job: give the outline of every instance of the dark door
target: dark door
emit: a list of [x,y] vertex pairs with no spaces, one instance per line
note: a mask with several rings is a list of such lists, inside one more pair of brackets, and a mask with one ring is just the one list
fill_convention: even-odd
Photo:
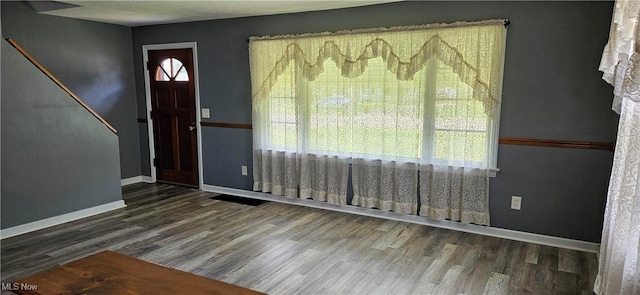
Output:
[[155,165],[157,180],[163,182],[198,187],[197,137],[196,132],[195,88],[192,49],[172,49],[170,50],[152,50],[148,52],[149,62],[148,66],[150,81],[154,143],[155,153]]

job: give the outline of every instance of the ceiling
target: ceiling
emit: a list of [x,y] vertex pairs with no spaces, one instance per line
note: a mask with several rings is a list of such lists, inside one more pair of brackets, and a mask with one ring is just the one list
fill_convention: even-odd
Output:
[[110,1],[83,0],[79,1],[29,1],[30,5],[38,12],[44,14],[131,26],[151,25],[206,20],[289,13],[334,9],[402,1],[400,0],[351,0],[343,1],[331,0],[327,1],[317,0],[284,0],[278,1],[256,0],[208,0],[192,1],[176,0],[170,1],[140,0],[133,1],[115,0]]

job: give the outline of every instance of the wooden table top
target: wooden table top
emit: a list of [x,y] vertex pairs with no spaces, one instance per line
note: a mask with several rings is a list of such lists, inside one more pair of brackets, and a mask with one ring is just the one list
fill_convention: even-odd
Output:
[[43,295],[54,294],[122,294],[132,295],[145,294],[233,294],[244,295],[265,294],[256,291],[186,272],[169,268],[110,251],[104,251],[36,274],[16,281],[11,284],[11,291],[17,294],[39,294]]

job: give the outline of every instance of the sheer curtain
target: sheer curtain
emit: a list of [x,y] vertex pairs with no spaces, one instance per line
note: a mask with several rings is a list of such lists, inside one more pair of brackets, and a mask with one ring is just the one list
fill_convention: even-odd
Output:
[[250,61],[253,96],[254,164],[254,190],[292,197],[309,198],[345,205],[349,172],[352,180],[353,198],[351,204],[404,214],[418,214],[420,200],[422,215],[434,218],[488,224],[488,169],[495,168],[495,154],[506,30],[503,20],[388,28],[299,35],[256,37],[250,38]]
[[613,109],[620,114],[618,133],[614,158],[607,199],[599,259],[598,273],[594,288],[596,294],[640,294],[640,36],[639,20],[640,10],[640,1],[616,1],[609,39],[603,54],[600,70],[604,72],[603,79],[614,86],[614,98]]

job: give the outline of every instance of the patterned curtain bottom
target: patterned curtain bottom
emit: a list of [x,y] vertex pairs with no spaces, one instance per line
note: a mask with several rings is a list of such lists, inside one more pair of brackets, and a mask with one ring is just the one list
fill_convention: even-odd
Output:
[[[351,205],[388,211],[400,214],[412,214],[438,220],[447,220],[484,225],[490,225],[488,202],[489,180],[488,170],[448,166],[422,165],[401,162],[342,158],[335,156],[304,155],[299,157],[293,153],[262,151],[256,150],[254,154],[254,190],[292,198],[311,199],[338,205]],[[353,196],[349,203],[347,194],[350,175]]]

